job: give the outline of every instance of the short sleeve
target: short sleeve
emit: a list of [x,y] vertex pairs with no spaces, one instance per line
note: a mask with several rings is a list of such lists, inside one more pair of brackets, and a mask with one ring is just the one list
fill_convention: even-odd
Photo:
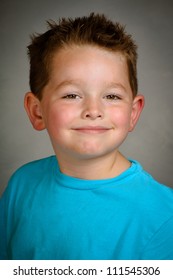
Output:
[[173,260],[173,215],[171,218],[164,223],[154,235],[148,243],[143,251],[141,259],[146,260]]
[[5,196],[4,194],[0,200],[0,260],[6,260],[7,258],[7,240],[6,223],[6,209],[5,211],[6,205],[5,200]]

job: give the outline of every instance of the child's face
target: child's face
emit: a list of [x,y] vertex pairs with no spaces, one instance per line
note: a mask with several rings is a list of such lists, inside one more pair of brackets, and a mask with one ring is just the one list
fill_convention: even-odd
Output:
[[141,111],[143,102],[141,95],[133,99],[132,91],[129,82],[127,65],[125,59],[121,54],[112,52],[95,47],[89,46],[74,46],[62,50],[56,53],[53,60],[51,77],[49,82],[43,92],[43,97],[39,105],[40,112],[43,123],[43,127],[46,127],[52,142],[56,155],[60,157],[63,156],[80,159],[100,157],[116,151],[126,137],[129,131],[133,129]]

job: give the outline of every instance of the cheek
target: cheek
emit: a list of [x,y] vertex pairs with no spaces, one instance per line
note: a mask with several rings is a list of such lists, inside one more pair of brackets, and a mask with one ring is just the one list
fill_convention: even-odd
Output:
[[53,132],[58,133],[60,130],[65,129],[69,127],[74,117],[74,110],[69,110],[65,107],[61,107],[63,106],[57,108],[57,106],[53,107],[49,111],[47,115],[48,115],[47,122],[47,129],[51,132]]
[[125,129],[129,127],[130,123],[130,118],[131,114],[130,110],[125,109],[123,110],[119,108],[117,108],[111,111],[111,118],[112,122],[115,126],[116,127],[123,128]]

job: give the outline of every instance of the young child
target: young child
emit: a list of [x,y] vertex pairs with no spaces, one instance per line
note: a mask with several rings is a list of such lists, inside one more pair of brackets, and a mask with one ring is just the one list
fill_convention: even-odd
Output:
[[118,150],[130,131],[134,129],[144,105],[144,97],[137,94],[137,75],[136,70],[137,48],[133,40],[119,23],[113,23],[104,16],[92,13],[87,17],[60,20],[58,24],[51,22],[46,33],[32,37],[32,44],[28,47],[30,60],[30,82],[31,92],[26,94],[24,104],[28,115],[33,126],[36,130],[47,130],[56,155],[29,163],[20,168],[12,177],[1,199],[0,210],[1,217],[0,236],[0,251],[1,259],[52,259],[56,260],[89,259],[113,260],[118,259],[173,259],[173,190],[155,181],[142,167],[137,161],[124,157]]

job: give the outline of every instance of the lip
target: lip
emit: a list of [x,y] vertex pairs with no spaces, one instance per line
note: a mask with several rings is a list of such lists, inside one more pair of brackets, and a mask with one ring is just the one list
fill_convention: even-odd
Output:
[[104,133],[110,130],[111,129],[106,127],[100,126],[86,126],[82,127],[79,127],[72,129],[80,133],[93,134],[99,134]]

